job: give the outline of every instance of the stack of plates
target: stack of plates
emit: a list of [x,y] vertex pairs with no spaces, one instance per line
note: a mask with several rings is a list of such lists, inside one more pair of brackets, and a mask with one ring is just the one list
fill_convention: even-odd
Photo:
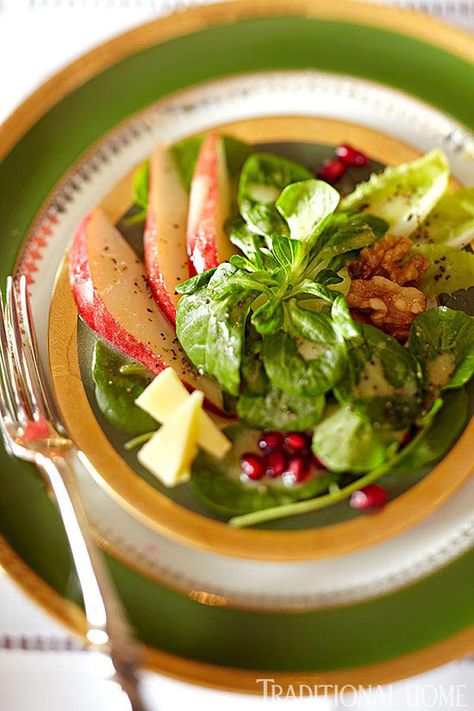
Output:
[[[427,669],[469,651],[474,646],[472,591],[474,579],[474,481],[469,479],[473,429],[468,428],[444,460],[431,471],[394,484],[395,499],[379,514],[360,517],[336,508],[263,529],[236,530],[210,515],[186,493],[166,492],[133,464],[95,414],[87,366],[87,339],[80,327],[62,263],[73,230],[84,213],[99,202],[116,222],[130,207],[130,173],[158,144],[217,126],[254,143],[312,144],[315,151],[343,142],[352,142],[382,164],[400,163],[438,145],[447,153],[456,180],[469,184],[474,180],[473,100],[474,96],[474,45],[469,37],[422,16],[340,0],[237,0],[231,3],[195,9],[146,25],[93,51],[52,79],[31,97],[1,129],[0,202],[3,217],[2,276],[13,269],[29,278],[40,344],[67,428],[91,463],[89,474],[78,466],[85,499],[100,543],[108,555],[112,572],[139,637],[147,646],[146,665],[189,681],[226,688],[259,692],[257,678],[274,678],[276,683],[351,684],[382,683]],[[80,633],[84,627],[75,577],[55,506],[34,471],[1,453],[0,561],[38,601]]]

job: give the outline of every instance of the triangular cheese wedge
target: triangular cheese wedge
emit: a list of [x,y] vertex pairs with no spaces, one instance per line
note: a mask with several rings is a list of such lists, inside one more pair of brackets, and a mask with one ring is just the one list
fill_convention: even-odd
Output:
[[199,414],[202,410],[203,394],[199,391],[194,391],[175,411],[169,419],[138,452],[138,460],[166,486],[171,487],[189,480],[190,475],[190,466],[197,453],[197,443]]
[[[160,373],[141,394],[135,401],[137,405],[160,423],[166,423],[173,415],[176,409],[182,405],[190,396],[188,392],[173,368],[167,368]],[[231,443],[205,411],[201,409],[199,416],[198,444],[207,452],[219,459],[223,457],[231,447]]]

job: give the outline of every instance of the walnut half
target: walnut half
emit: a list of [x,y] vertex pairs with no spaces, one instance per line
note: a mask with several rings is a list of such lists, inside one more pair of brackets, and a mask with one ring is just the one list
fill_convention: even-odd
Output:
[[417,315],[425,311],[427,302],[424,294],[414,287],[401,286],[393,281],[381,276],[375,276],[370,279],[353,279],[347,298],[347,302],[350,308],[359,310],[368,314],[373,324],[399,340],[407,340],[411,324]]
[[358,257],[349,264],[349,273],[353,279],[369,279],[375,276],[382,276],[400,285],[409,284],[415,286],[421,282],[428,265],[427,259],[418,253],[405,259],[413,244],[409,238],[387,234],[383,239],[378,241],[370,247],[363,248]]

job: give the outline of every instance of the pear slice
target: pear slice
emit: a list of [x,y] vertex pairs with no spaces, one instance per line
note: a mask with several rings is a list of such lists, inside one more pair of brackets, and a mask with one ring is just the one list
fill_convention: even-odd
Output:
[[[183,405],[190,396],[188,392],[173,368],[166,368],[157,376],[135,401],[137,405],[160,423],[167,423],[178,408]],[[198,417],[198,444],[206,451],[218,459],[222,459],[230,449],[231,443],[205,411],[201,410]]]
[[190,479],[190,468],[198,450],[197,441],[199,426],[199,414],[202,410],[202,406],[204,397],[202,392],[194,391],[175,411],[171,417],[138,452],[138,460],[167,487],[173,487]]

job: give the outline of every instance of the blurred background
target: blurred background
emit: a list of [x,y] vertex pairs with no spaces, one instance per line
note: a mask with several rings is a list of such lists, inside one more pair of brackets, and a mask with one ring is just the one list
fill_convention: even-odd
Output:
[[[14,0],[0,0],[0,123],[32,91],[50,75],[62,66],[101,42],[136,25],[178,9],[213,2],[211,0]],[[0,711],[98,711],[103,709],[93,670],[93,660],[81,650],[65,629],[48,617],[22,594],[0,569]],[[348,708],[363,710],[447,709],[443,697],[454,700],[450,707],[474,711],[474,659],[464,659],[419,677],[392,685],[373,697],[346,694],[340,700],[319,698],[267,700],[230,694],[194,687],[150,674],[145,677],[151,708],[167,711],[191,708],[195,711],[242,711],[262,711],[267,708],[289,710],[320,709],[326,711],[337,711]],[[378,4],[389,4],[432,13],[447,21],[474,32],[474,0],[378,0]]]

